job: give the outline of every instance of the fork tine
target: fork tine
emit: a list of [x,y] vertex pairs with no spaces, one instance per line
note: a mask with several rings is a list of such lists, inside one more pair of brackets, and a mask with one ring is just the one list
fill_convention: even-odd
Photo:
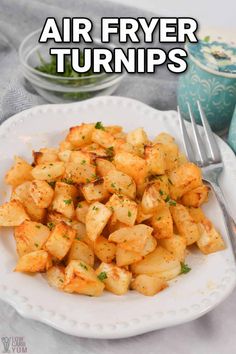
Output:
[[206,116],[203,110],[199,101],[197,101],[197,104],[199,112],[203,126],[205,134],[209,149],[210,156],[213,162],[221,162],[221,154],[218,145],[216,141],[213,133],[209,124]]
[[197,154],[198,155],[200,164],[203,165],[207,162],[208,159],[204,148],[204,145],[200,136],[195,120],[194,116],[193,116],[191,108],[189,103],[187,103],[189,113],[192,125],[193,133],[196,146]]
[[179,119],[180,124],[181,132],[183,139],[184,146],[185,150],[187,156],[190,161],[195,162],[195,156],[194,151],[187,132],[185,124],[180,112],[179,106],[177,106],[178,117]]

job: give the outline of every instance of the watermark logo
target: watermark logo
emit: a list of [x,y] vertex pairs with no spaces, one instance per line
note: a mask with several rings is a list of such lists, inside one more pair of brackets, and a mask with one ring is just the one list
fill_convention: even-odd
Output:
[[3,353],[10,353],[10,349],[9,351],[10,345],[10,341],[11,337],[2,337],[1,340],[4,348],[2,352]]
[[2,353],[27,353],[27,347],[24,340],[24,337],[11,337],[3,336],[5,337],[1,337],[1,340],[3,348]]

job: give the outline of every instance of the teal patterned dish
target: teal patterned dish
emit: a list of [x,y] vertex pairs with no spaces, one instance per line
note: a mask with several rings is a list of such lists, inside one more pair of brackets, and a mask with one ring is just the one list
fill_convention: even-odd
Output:
[[197,43],[193,45],[194,44],[187,44],[186,48],[187,48],[189,54],[193,59],[200,66],[202,65],[207,67],[209,69],[223,73],[236,74],[236,47],[233,47],[227,43],[223,42],[216,41],[212,41],[206,36],[205,40],[201,40]]
[[235,108],[231,123],[229,131],[228,140],[228,142],[231,147],[234,151],[236,154],[236,105]]
[[178,103],[183,116],[188,119],[188,112],[186,102],[189,102],[197,119],[197,122],[200,123],[196,101],[199,100],[206,114],[212,128],[216,133],[223,134],[228,130],[236,103],[236,43],[226,43],[221,40],[212,40],[208,37],[195,44],[189,43],[185,45],[188,52],[188,68],[184,74],[180,75],[178,87]]

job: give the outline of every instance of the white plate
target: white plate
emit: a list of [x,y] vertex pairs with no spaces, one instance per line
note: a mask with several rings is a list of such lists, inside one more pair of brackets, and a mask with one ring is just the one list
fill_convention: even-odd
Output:
[[[42,275],[30,276],[13,272],[17,258],[11,229],[7,230],[1,229],[0,252],[0,298],[11,304],[23,316],[41,321],[71,335],[96,338],[118,338],[127,337],[178,324],[195,319],[212,309],[229,295],[236,283],[236,271],[232,253],[220,210],[212,195],[208,204],[205,208],[207,214],[214,222],[217,228],[221,231],[228,246],[226,250],[208,256],[204,256],[196,251],[191,251],[186,262],[192,267],[192,271],[171,282],[169,288],[153,297],[146,297],[131,291],[125,296],[116,296],[110,293],[104,293],[102,297],[96,298],[64,293],[49,287]],[[20,113],[5,122],[0,128],[0,196],[1,202],[7,199],[6,190],[3,179],[5,173],[12,163],[12,157],[17,154],[31,160],[31,150],[46,146],[53,146],[63,138],[68,127],[84,122],[92,122],[101,121],[107,124],[120,124],[128,131],[140,126],[144,127],[149,135],[153,137],[162,131],[166,131],[175,136],[179,145],[181,142],[176,112],[171,111],[165,112],[157,111],[137,101],[125,98],[113,97],[101,97],[79,103],[63,105],[51,105],[39,106]],[[222,184],[229,202],[236,211],[236,199],[234,182],[236,178],[235,156],[225,143],[219,139],[220,146],[225,164],[225,170],[222,176]]]

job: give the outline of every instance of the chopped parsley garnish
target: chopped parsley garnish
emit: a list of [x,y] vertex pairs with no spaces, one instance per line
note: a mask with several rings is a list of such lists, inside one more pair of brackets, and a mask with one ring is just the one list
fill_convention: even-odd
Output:
[[157,221],[161,220],[162,218],[160,215],[157,219]]
[[95,129],[105,130],[104,125],[103,127],[102,121],[101,123],[100,121],[95,124]]
[[86,164],[86,160],[82,160],[81,163],[81,165],[85,165]]
[[74,238],[77,240],[80,241],[82,239],[78,236]]
[[[94,73],[92,69],[91,69],[85,73],[79,73],[75,71],[74,70],[71,63],[71,57],[65,58],[64,64],[64,69],[63,73],[58,73],[57,70],[57,59],[56,55],[52,55],[50,56],[50,60],[46,61],[38,51],[39,61],[40,61],[39,65],[34,68],[39,71],[47,74],[54,75],[58,77],[58,83],[60,83],[60,77],[78,79],[85,77],[85,78],[95,74]],[[86,99],[91,98],[91,94],[86,92],[80,92],[76,93],[72,92],[71,93],[67,93],[63,94],[63,97],[68,98],[77,99]],[[84,64],[84,56],[82,52],[81,52],[79,56],[79,62],[82,67]],[[72,81],[71,80],[70,86],[73,87],[79,83]],[[90,79],[94,81],[94,80],[100,82],[100,78],[95,79]],[[99,73],[102,74],[102,71]]]
[[51,177],[51,174],[48,174],[48,177]]
[[60,278],[59,281],[63,283],[64,281],[64,280]]
[[53,189],[55,186],[56,182],[54,181],[49,181],[48,183]]
[[169,195],[165,198],[165,202],[169,204],[171,206],[175,206],[176,205],[176,201],[172,200]]
[[132,214],[129,210],[128,212],[128,217],[131,217],[132,215]]
[[66,234],[62,235],[63,238],[69,239],[69,236]]
[[80,266],[86,270],[88,270],[87,266],[84,264],[80,262]]
[[68,178],[62,178],[61,181],[67,184],[72,185],[74,184],[73,180]]
[[77,207],[79,208],[83,208],[82,207],[81,203],[78,203]]
[[107,279],[107,275],[106,272],[102,271],[104,272],[102,272],[97,276],[99,280],[103,281],[103,280]]
[[164,195],[164,192],[161,190],[159,190],[160,195]]
[[181,273],[179,274],[185,274],[191,271],[191,269],[188,265],[183,262],[181,262]]
[[92,178],[94,179],[98,179],[100,177],[98,175],[94,174],[92,174]]
[[70,205],[72,203],[72,199],[67,199],[69,200],[63,200],[66,205]]
[[116,188],[115,183],[111,183],[111,187],[114,188]]
[[53,222],[49,222],[48,221],[47,226],[51,231],[53,227],[54,229],[55,224]]
[[39,225],[35,225],[36,228],[40,229],[42,227]]
[[94,206],[93,205],[93,210],[98,211],[100,209],[98,207]]
[[34,243],[35,246],[38,247],[39,247],[39,244],[38,243]]
[[86,178],[86,183],[90,183],[90,179]]
[[111,157],[114,155],[114,150],[113,146],[109,146],[111,147],[106,148],[106,154]]

